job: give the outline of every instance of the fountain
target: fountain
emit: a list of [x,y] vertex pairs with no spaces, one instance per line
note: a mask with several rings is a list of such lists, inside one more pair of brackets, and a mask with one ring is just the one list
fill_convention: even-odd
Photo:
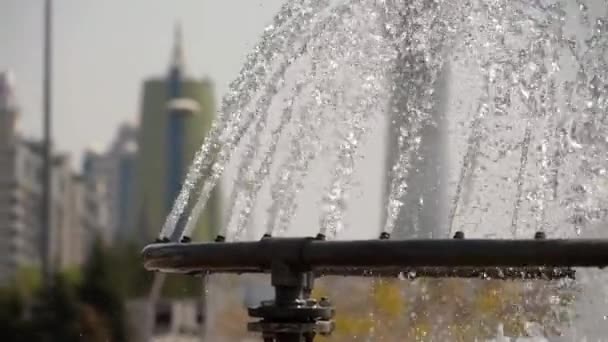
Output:
[[[576,267],[605,267],[608,263],[608,239],[582,239],[606,222],[607,133],[608,45],[608,8],[598,1],[536,0],[471,0],[353,1],[296,0],[287,2],[269,26],[224,99],[219,116],[193,162],[180,193],[156,243],[143,249],[146,269],[200,275],[212,273],[270,273],[276,299],[249,310],[250,316],[261,320],[249,324],[249,330],[261,332],[265,341],[312,341],[317,334],[330,334],[334,309],[326,297],[318,301],[310,298],[315,278],[327,275],[415,278],[574,279]],[[373,240],[336,240],[348,230],[349,195],[356,186],[354,175],[363,157],[362,148],[377,128],[379,119],[388,122],[390,159],[384,222]],[[241,152],[225,224],[220,228],[215,242],[193,243],[195,221],[238,147]],[[318,231],[310,238],[284,237],[291,231],[301,197],[314,173],[327,180],[318,194]],[[256,215],[264,197],[269,203],[262,225]],[[260,226],[265,227],[258,241],[241,241]]]

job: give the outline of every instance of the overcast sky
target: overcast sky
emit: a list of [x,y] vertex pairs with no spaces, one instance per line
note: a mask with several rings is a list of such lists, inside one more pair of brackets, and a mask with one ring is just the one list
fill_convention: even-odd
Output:
[[[220,97],[231,80],[237,75],[245,56],[255,44],[262,31],[284,0],[171,0],[55,0],[54,101],[54,135],[59,148],[78,155],[87,147],[104,148],[112,137],[118,124],[125,121],[136,122],[138,115],[142,80],[151,76],[164,74],[167,70],[175,23],[180,20],[183,26],[187,67],[192,76],[210,76],[217,85],[216,97]],[[43,0],[0,0],[0,70],[13,69],[17,80],[17,94],[22,110],[20,126],[25,135],[37,137],[41,135],[42,24]]]

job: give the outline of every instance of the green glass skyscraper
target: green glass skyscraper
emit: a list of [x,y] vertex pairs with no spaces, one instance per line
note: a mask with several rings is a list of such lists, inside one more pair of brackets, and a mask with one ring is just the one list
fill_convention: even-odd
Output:
[[[185,67],[181,31],[179,26],[176,30],[172,58],[167,77],[150,79],[145,82],[143,87],[142,108],[140,120],[139,149],[137,168],[136,224],[144,243],[155,239],[180,190],[187,171],[196,152],[200,147],[211,125],[215,112],[215,106],[213,84],[207,79],[198,80],[188,77],[185,72]],[[219,222],[219,193],[217,189],[208,204],[199,221],[194,238],[206,240],[212,236]]]

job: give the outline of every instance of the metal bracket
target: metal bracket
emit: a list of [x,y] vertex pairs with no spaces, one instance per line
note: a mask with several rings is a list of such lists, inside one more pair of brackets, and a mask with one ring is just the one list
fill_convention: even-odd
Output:
[[249,323],[247,327],[249,331],[262,333],[265,342],[285,342],[289,341],[312,342],[316,334],[328,335],[333,331],[334,325],[332,319],[334,315],[334,309],[329,301],[325,298],[318,302],[310,297],[314,283],[314,273],[296,271],[281,260],[272,263],[271,270],[271,282],[275,289],[275,300],[262,302],[260,306],[248,309],[249,316],[253,318],[260,318],[261,320]]

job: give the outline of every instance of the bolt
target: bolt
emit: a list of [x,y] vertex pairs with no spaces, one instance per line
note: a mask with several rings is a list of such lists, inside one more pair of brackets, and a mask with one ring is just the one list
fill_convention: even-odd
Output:
[[225,237],[221,235],[217,235],[214,241],[217,242],[225,242]]
[[380,235],[379,239],[384,240],[386,240],[390,239],[391,236],[390,233],[386,232],[382,232]]
[[464,239],[465,237],[465,236],[464,232],[460,231],[459,231],[455,232],[455,233],[453,237],[455,239]]
[[321,297],[320,302],[319,300],[319,304],[320,306],[324,306],[326,307],[331,306],[331,303],[328,297]]
[[320,233],[319,232],[315,238],[315,240],[319,240],[322,241],[326,240],[326,236],[324,234]]
[[191,242],[191,238],[187,236],[186,236],[182,237],[182,238],[180,242],[183,243],[187,243]]
[[272,237],[272,235],[268,233],[265,233],[262,238],[263,239],[267,239]]
[[546,239],[546,233],[542,231],[537,231],[534,236],[534,239]]

